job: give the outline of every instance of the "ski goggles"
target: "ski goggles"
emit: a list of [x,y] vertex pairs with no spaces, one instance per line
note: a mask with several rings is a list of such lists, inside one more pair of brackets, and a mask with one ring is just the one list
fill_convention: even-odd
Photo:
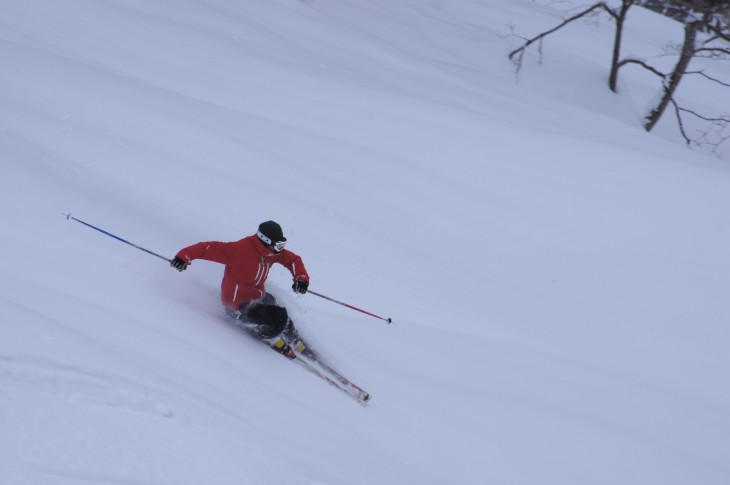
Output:
[[259,231],[257,231],[257,235],[259,239],[267,245],[272,247],[276,253],[281,252],[284,248],[286,244],[286,239],[284,238],[283,240],[274,242],[268,237]]

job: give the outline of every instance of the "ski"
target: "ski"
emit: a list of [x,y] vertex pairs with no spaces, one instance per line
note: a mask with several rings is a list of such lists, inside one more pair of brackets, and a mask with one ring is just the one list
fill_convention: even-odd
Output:
[[[259,339],[259,341],[277,353],[299,365],[308,371],[317,376],[332,386],[337,388],[363,406],[367,405],[371,397],[369,393],[355,384],[319,358],[309,347],[298,334],[295,330],[288,338],[296,343],[293,348],[283,349],[284,339],[281,339],[274,344]],[[243,327],[239,322],[236,322],[236,326]],[[226,321],[230,321],[229,316],[226,316]]]
[[313,374],[319,377],[329,384],[343,392],[360,404],[364,406],[370,401],[370,394],[355,384],[328,365],[323,362],[301,342],[287,352],[282,352],[275,346],[269,347],[286,358],[301,366]]
[[300,351],[294,350],[298,361],[305,361],[319,375],[328,382],[337,387],[359,403],[364,406],[368,403],[371,397],[369,393],[358,386],[327,364],[319,359],[311,350],[307,349]]

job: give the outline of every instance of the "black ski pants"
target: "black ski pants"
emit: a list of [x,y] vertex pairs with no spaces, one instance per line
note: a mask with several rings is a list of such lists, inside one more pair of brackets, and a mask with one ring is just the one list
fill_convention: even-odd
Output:
[[289,321],[287,309],[278,305],[274,296],[266,292],[263,298],[242,305],[237,312],[227,310],[228,314],[239,321],[241,326],[248,332],[257,338],[266,339],[273,338],[281,334]]

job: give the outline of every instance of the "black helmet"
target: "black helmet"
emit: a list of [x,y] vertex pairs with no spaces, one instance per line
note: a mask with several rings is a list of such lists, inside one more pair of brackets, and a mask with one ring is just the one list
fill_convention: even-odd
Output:
[[285,247],[286,239],[284,236],[280,225],[273,221],[267,221],[260,224],[258,228],[257,236],[265,245],[273,248],[275,252],[279,252]]

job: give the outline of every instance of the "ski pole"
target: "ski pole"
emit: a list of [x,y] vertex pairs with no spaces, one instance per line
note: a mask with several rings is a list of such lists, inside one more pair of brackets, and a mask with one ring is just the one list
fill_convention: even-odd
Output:
[[310,290],[307,292],[314,295],[327,300],[341,305],[346,307],[363,313],[387,322],[389,324],[393,323],[391,318],[385,318],[374,314],[351,305],[346,303],[341,302],[329,297]]
[[162,259],[168,262],[172,262],[172,260],[151,251],[128,241],[111,233],[101,229],[95,226],[74,217],[69,213],[63,213],[67,220],[73,220],[78,222],[84,225],[100,232],[115,239],[147,253]]

